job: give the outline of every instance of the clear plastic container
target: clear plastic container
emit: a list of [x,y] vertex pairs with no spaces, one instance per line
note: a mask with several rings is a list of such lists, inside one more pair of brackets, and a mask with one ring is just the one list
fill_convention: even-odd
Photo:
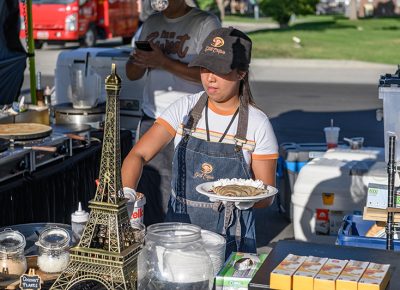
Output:
[[55,273],[62,272],[66,268],[68,264],[70,259],[69,248],[70,239],[70,235],[67,230],[57,227],[52,226],[44,229],[40,234],[39,239],[36,243],[38,247],[38,258],[37,262],[39,267],[43,272],[50,273]]
[[71,222],[73,237],[72,235],[73,244],[76,244],[80,239],[84,230],[86,224],[89,218],[89,213],[82,209],[82,206],[80,201],[78,204],[78,210],[71,214]]
[[0,233],[0,273],[5,273],[10,274],[21,275],[26,272],[27,268],[27,262],[24,253],[24,249],[26,245],[26,241],[24,236],[20,232],[10,229],[6,229]]
[[225,257],[226,241],[224,237],[216,233],[206,230],[201,229],[201,234],[204,245],[206,251],[209,255],[213,264],[214,276],[216,276],[222,267],[225,261]]
[[96,107],[98,102],[98,98],[101,93],[101,77],[90,67],[84,65],[86,64],[74,64],[70,66],[71,90],[71,100],[73,108],[80,109],[86,109]]
[[161,223],[152,225],[147,228],[147,233],[145,239],[145,245],[138,257],[138,289],[155,290],[170,290],[177,289],[184,290],[211,289],[214,276],[212,262],[204,247],[201,236],[201,228],[194,225],[182,223]]
[[390,86],[388,87],[379,87],[379,98],[383,99],[384,125],[384,132],[385,154],[385,161],[388,162],[388,152],[389,136],[394,134],[396,137],[396,143],[395,150],[396,148],[395,160],[398,164],[400,160],[400,104],[400,87],[396,86]]

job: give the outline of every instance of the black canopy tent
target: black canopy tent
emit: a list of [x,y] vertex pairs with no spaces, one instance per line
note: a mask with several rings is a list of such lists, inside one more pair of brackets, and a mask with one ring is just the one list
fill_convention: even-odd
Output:
[[22,45],[19,38],[20,23],[19,4],[19,0],[1,0],[0,3],[0,105],[10,104],[18,98],[23,81],[27,55],[25,50]]

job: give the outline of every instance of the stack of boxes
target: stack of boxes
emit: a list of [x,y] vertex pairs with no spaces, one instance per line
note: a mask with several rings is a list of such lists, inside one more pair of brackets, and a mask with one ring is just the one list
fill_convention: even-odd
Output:
[[386,264],[385,265],[361,261],[332,259],[309,256],[307,257],[290,254],[271,272],[270,279],[270,289],[283,290],[385,290],[390,279],[389,270],[390,265]]

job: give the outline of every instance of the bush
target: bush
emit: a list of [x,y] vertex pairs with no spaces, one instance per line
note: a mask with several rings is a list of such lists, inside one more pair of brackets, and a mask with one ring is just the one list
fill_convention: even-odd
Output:
[[291,14],[301,15],[314,14],[315,12],[316,6],[319,0],[260,0],[260,8],[262,12],[268,16],[272,17],[274,20],[278,22],[281,27],[286,27],[290,20]]
[[197,0],[197,3],[200,9],[207,11],[218,9],[215,0]]

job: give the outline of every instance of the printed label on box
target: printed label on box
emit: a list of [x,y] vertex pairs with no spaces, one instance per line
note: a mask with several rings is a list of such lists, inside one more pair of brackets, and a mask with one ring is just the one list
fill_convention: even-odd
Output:
[[348,262],[348,260],[329,259],[321,269],[320,271],[315,278],[315,279],[328,280],[336,280]]
[[296,271],[306,259],[307,257],[303,256],[299,256],[290,254],[270,273],[270,289],[292,290],[292,279],[293,275]]
[[329,220],[329,210],[327,209],[318,209],[317,207],[316,211],[316,215],[315,230],[316,234],[323,235],[329,235],[329,227],[330,229]]
[[215,281],[216,289],[219,290],[237,290],[248,289],[248,284],[257,271],[265,260],[268,254],[253,254],[245,253],[233,252],[229,257],[225,264],[216,277]]
[[358,282],[366,269],[369,263],[369,262],[350,260],[341,273],[337,280],[344,281],[351,281]]
[[390,266],[389,264],[382,264],[370,263],[368,267],[363,274],[358,284],[358,289],[362,290],[365,286],[365,289],[369,289],[366,285],[377,285],[376,289],[385,289],[388,282],[389,281],[389,277],[388,273]]
[[324,258],[309,256],[303,263],[299,268],[294,275],[297,276],[302,276],[313,277],[318,274],[318,273],[322,267],[326,262],[329,258]]
[[299,256],[291,254],[289,254],[272,272],[272,273],[288,275],[293,275],[294,273],[301,265],[306,259],[308,257],[303,256]]

